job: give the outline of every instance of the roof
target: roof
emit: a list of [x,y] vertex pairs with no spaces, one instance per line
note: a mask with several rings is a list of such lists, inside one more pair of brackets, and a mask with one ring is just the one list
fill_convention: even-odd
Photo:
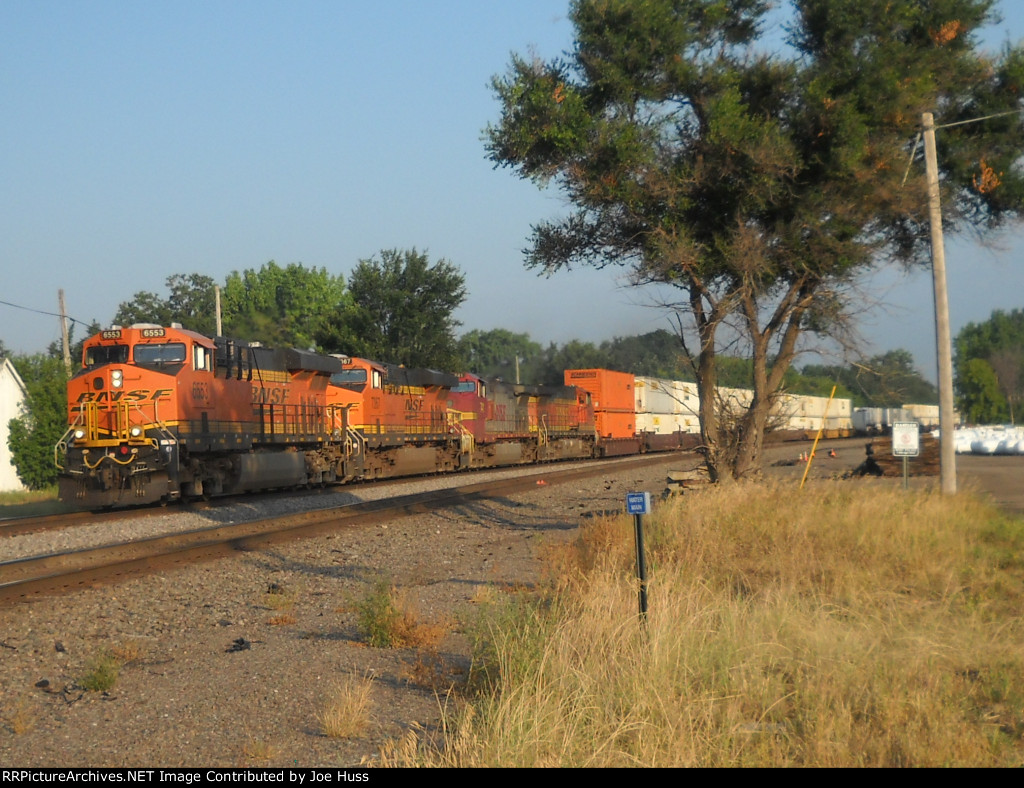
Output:
[[27,389],[24,383],[13,364],[7,356],[0,360],[0,375],[7,374],[11,377],[21,391],[23,395],[27,395]]

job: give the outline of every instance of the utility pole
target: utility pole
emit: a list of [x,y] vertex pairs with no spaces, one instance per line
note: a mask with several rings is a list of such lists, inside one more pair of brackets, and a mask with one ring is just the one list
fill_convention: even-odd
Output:
[[216,336],[223,336],[222,327],[221,300],[220,288],[219,285],[215,285],[215,306],[216,328]]
[[72,369],[70,353],[68,323],[67,319],[63,289],[59,289],[58,294],[62,336],[62,346],[64,362],[68,377],[71,376]]
[[941,210],[934,120],[932,113],[925,112],[922,116],[930,220],[938,371],[940,446],[940,469],[941,489],[944,494],[956,494],[957,488],[955,457],[951,343]]

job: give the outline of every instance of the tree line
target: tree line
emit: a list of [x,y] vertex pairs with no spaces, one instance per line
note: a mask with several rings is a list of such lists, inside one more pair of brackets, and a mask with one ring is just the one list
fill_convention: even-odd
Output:
[[[466,371],[514,382],[561,385],[565,368],[604,368],[667,379],[695,381],[694,368],[678,335],[664,328],[638,336],[615,337],[598,343],[578,340],[544,346],[527,334],[500,328],[455,333],[460,324],[453,315],[466,298],[465,280],[458,268],[443,259],[432,265],[427,255],[416,251],[387,250],[357,264],[347,280],[322,268],[270,261],[258,269],[230,273],[221,288],[224,335],[274,346],[290,346],[353,355],[458,373]],[[1013,421],[1024,395],[1024,310],[994,312],[989,322],[967,324],[955,338],[958,405],[967,420],[978,422]],[[45,353],[10,356],[27,389],[24,415],[10,422],[8,442],[21,480],[31,488],[43,488],[56,480],[52,449],[66,427],[65,373],[60,345],[53,343]],[[782,391],[827,397],[835,385],[837,397],[850,399],[855,407],[895,407],[909,402],[936,403],[936,387],[920,374],[909,351],[899,349],[840,365],[809,364],[787,370]],[[164,295],[141,290],[120,305],[110,323],[93,322],[87,336],[110,324],[175,323],[208,335],[215,334],[215,281],[206,275],[195,273],[168,276]],[[720,356],[718,378],[721,386],[751,388],[753,374],[751,358]],[[75,342],[71,358],[80,359],[84,335]],[[0,355],[8,355],[1,340]]]

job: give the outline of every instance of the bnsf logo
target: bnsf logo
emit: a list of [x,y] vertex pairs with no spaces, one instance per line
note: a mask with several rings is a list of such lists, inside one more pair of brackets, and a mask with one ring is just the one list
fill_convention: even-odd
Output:
[[85,392],[79,396],[76,402],[80,403],[91,402],[99,403],[124,401],[133,402],[139,402],[169,397],[172,393],[172,389],[162,389],[153,391],[140,389],[141,390],[122,391]]

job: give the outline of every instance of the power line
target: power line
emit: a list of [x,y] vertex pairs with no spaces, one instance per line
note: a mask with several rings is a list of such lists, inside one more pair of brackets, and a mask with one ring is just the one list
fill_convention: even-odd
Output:
[[[16,304],[2,300],[0,300],[0,304],[35,313],[60,318],[62,315],[44,310],[36,309]],[[69,320],[87,328],[92,324],[82,321],[81,321],[68,315],[63,315]]]

